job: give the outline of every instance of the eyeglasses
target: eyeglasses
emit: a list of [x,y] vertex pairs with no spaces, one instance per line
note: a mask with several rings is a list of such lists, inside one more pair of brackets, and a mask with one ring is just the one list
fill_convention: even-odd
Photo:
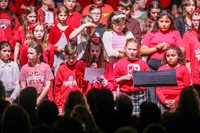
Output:
[[96,15],[101,15],[101,13],[91,13],[89,14]]

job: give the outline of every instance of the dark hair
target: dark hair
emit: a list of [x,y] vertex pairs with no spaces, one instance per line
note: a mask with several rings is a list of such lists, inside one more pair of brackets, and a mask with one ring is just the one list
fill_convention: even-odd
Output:
[[68,43],[70,44],[65,45],[64,51],[66,55],[74,55],[72,54],[78,53],[77,46],[74,44]]
[[[109,17],[107,23],[107,30],[113,30],[113,28],[112,24],[115,23],[119,23],[125,20],[126,22],[126,15],[121,11],[114,11]],[[123,33],[126,33],[128,30],[126,26],[123,30]]]
[[175,29],[174,26],[174,19],[169,10],[163,10],[158,14],[157,19],[157,20],[152,30],[153,33],[157,32],[159,29],[158,22],[161,17],[166,16],[170,19],[171,23],[170,29]]
[[89,13],[95,9],[99,9],[101,12],[102,14],[102,10],[100,6],[92,4],[89,9]]
[[[14,13],[11,9],[8,1],[8,5],[5,10],[8,14],[9,17],[11,17],[11,29],[15,29],[14,28],[16,24],[16,17]],[[2,12],[1,9],[0,12]]]
[[1,41],[0,44],[0,50],[1,50],[5,47],[11,47],[10,43],[6,41]]
[[150,4],[148,8],[147,9],[147,18],[151,18],[151,12],[150,14],[151,10],[152,9],[158,9],[163,10],[163,8],[161,4],[158,0],[153,0]]
[[[105,60],[104,52],[104,48],[103,43],[100,37],[92,36],[88,41],[88,43],[86,47],[86,49],[82,58],[82,60],[86,62],[86,66],[89,67],[87,66],[91,66],[92,62],[92,56],[91,58],[90,52],[91,46],[100,46],[100,54],[97,61],[97,64],[101,66],[100,67],[104,68],[105,66],[104,60]],[[98,41],[95,41],[96,38]]]
[[166,53],[167,51],[173,49],[171,50],[175,50],[178,56],[178,63],[183,64],[184,66],[185,62],[185,58],[183,53],[181,49],[177,46],[171,46],[167,47],[167,48],[164,53],[163,60],[162,62],[165,64],[167,64]]
[[41,62],[45,62],[43,55],[43,50],[42,45],[35,43],[29,46],[29,48],[31,48],[35,49],[37,54],[41,53],[39,54],[41,54],[40,59]]
[[0,79],[0,99],[4,99],[5,97],[5,88],[2,81]]
[[123,7],[128,8],[129,6],[130,10],[133,4],[131,0],[120,0],[118,6],[119,7]]

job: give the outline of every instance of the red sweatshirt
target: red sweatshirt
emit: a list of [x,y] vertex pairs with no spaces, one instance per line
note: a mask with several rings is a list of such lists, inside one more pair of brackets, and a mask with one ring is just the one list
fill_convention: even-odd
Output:
[[58,108],[63,108],[64,106],[64,105],[66,98],[70,92],[76,90],[80,90],[81,92],[81,90],[78,86],[76,81],[75,68],[76,63],[73,65],[69,65],[65,62],[61,63],[56,74],[55,84],[54,88],[55,102],[57,104]]
[[76,65],[76,79],[79,87],[82,88],[82,92],[85,94],[91,89],[94,87],[99,89],[103,88],[107,88],[111,90],[111,91],[115,90],[116,86],[116,84],[114,80],[114,77],[113,72],[114,72],[112,64],[109,63],[105,61],[105,71],[103,76],[108,80],[108,85],[104,87],[99,83],[95,82],[94,84],[89,83],[88,81],[84,80],[84,74],[86,66],[86,64],[83,60],[79,60]]
[[[190,86],[190,76],[189,71],[187,67],[183,65],[181,65],[175,68],[176,72],[177,86],[170,86],[156,87],[156,93],[160,101],[160,102],[164,104],[166,100],[175,100],[177,102],[179,101],[179,97],[182,90],[183,89],[188,86]],[[157,70],[162,70],[173,69],[171,68],[167,65],[166,64],[162,66]]]

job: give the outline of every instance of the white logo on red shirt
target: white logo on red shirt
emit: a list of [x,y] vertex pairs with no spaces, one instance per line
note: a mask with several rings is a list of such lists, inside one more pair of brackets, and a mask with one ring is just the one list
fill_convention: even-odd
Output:
[[196,48],[195,51],[194,49],[195,55],[198,61],[200,61],[200,48]]
[[130,64],[127,66],[127,70],[128,74],[132,74],[134,70],[135,71],[140,71],[140,65],[138,64]]
[[34,70],[28,73],[27,82],[29,85],[39,84],[43,84],[44,80],[44,76],[40,71]]
[[7,19],[0,19],[0,27],[4,30],[12,23]]

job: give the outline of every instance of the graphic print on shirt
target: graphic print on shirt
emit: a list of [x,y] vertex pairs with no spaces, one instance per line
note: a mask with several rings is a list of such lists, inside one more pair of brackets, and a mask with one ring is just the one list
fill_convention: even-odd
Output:
[[127,66],[127,70],[128,74],[132,74],[134,70],[135,71],[140,71],[140,65],[138,64],[130,64]]
[[72,87],[77,85],[77,83],[74,77],[73,76],[69,76],[68,79],[63,82],[63,86],[67,86],[71,89],[72,89],[74,88]]
[[11,22],[7,19],[2,19],[1,17],[0,22],[0,26],[4,31],[10,24],[11,26]]
[[29,72],[27,78],[27,83],[30,85],[39,84],[43,84],[44,80],[44,76],[42,72],[41,74],[41,72],[37,70],[32,70],[34,71]]
[[196,48],[194,51],[195,52],[195,56],[199,62],[200,60],[200,48]]

